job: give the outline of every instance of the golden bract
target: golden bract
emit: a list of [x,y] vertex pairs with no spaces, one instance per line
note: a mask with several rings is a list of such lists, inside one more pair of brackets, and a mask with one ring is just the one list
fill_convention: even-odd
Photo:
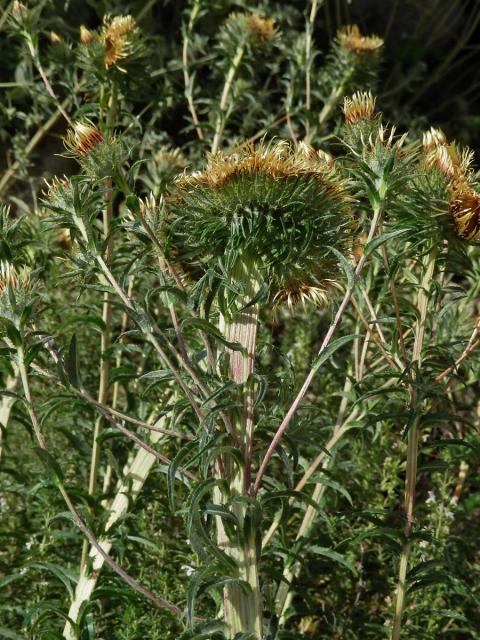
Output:
[[337,39],[341,47],[357,54],[366,54],[374,52],[380,49],[384,43],[383,39],[377,36],[366,36],[362,35],[358,26],[356,25],[350,25],[340,29],[337,33]]
[[221,187],[224,183],[238,175],[261,172],[274,178],[283,177],[308,176],[323,186],[328,197],[345,199],[344,187],[333,176],[331,170],[331,161],[323,151],[319,152],[302,143],[293,149],[288,143],[283,141],[275,144],[261,144],[256,147],[251,143],[246,144],[241,153],[225,155],[221,152],[209,157],[207,168],[203,171],[181,176],[177,179],[176,183],[179,188],[190,188],[200,184],[214,189]]

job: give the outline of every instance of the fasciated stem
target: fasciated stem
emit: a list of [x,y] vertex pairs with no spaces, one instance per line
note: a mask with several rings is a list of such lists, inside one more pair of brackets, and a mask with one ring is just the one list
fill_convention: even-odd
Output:
[[[220,327],[226,339],[230,342],[237,342],[243,347],[242,351],[227,349],[229,373],[230,379],[242,386],[241,408],[232,411],[231,420],[237,445],[242,453],[243,466],[236,465],[230,457],[224,460],[224,473],[230,488],[230,498],[249,496],[251,485],[251,464],[254,423],[253,410],[254,399],[252,387],[249,383],[249,378],[254,370],[256,340],[259,308],[257,304],[249,304],[260,289],[262,280],[261,273],[254,260],[241,256],[231,273],[232,281],[239,284],[242,290],[235,300],[236,310],[230,316],[221,316]],[[263,612],[259,581],[256,532],[250,528],[246,504],[234,501],[231,508],[239,523],[236,538],[232,540],[227,536],[221,519],[217,517],[217,540],[220,548],[236,562],[238,569],[238,578],[248,583],[250,590],[247,592],[237,584],[230,585],[224,589],[224,616],[229,638],[234,638],[237,633],[250,633],[259,640],[263,638]]]

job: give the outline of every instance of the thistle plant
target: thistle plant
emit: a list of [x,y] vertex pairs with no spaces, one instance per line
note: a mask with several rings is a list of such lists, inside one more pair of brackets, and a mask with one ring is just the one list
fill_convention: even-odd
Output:
[[[0,636],[81,640],[107,637],[173,640],[286,640],[297,637],[406,640],[478,637],[478,550],[472,533],[478,514],[478,438],[480,189],[473,153],[454,140],[474,137],[464,91],[429,90],[451,64],[450,86],[458,87],[454,57],[471,55],[462,31],[453,50],[432,69],[413,47],[406,62],[395,35],[406,33],[405,14],[419,34],[435,10],[446,28],[458,5],[429,0],[372,20],[353,3],[265,3],[256,7],[195,0],[177,3],[56,3],[11,2],[0,16],[4,101],[0,106],[1,172],[0,267],[0,513]],[[462,117],[440,118],[442,105],[462,94]],[[441,29],[437,24],[421,44],[423,53]],[[463,7],[473,31],[480,13]],[[426,90],[431,100],[416,100]]]
[[218,325],[227,343],[227,378],[239,387],[238,405],[231,414],[229,436],[240,457],[223,456],[218,463],[217,473],[228,489],[216,492],[216,497],[227,514],[230,510],[238,525],[233,537],[226,529],[222,517],[217,517],[217,539],[219,547],[236,563],[239,579],[248,585],[249,593],[241,583],[225,589],[224,612],[229,638],[244,631],[259,639],[263,637],[263,610],[259,579],[259,537],[248,500],[252,494],[252,458],[255,438],[253,377],[255,372],[256,335],[260,307],[269,303],[308,301],[326,303],[328,293],[337,288],[338,254],[348,251],[348,232],[352,225],[347,182],[323,156],[305,145],[293,150],[286,142],[245,148],[240,154],[212,156],[206,170],[177,180],[175,192],[165,202],[166,250],[180,264],[188,258],[190,267],[199,269],[200,281],[207,279],[216,292],[219,317]]

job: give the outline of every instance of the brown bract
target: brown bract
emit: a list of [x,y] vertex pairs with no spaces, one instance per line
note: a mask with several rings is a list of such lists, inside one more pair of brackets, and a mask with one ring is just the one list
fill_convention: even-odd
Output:
[[312,148],[303,144],[293,147],[284,141],[273,144],[261,144],[256,147],[250,143],[246,144],[241,152],[225,155],[221,152],[209,157],[207,166],[205,170],[188,175],[184,174],[176,180],[176,184],[179,190],[190,189],[199,186],[215,189],[221,188],[225,183],[239,176],[263,173],[274,178],[282,178],[306,176],[321,185],[326,195],[334,200],[347,201],[350,197],[346,195],[344,185],[338,178],[333,168],[331,161],[327,161],[324,152],[318,152]]
[[350,25],[340,29],[337,33],[337,39],[341,47],[357,54],[366,54],[374,52],[380,49],[384,43],[383,39],[377,36],[366,36],[362,35],[358,26],[356,25]]
[[[130,54],[132,45],[131,38],[132,34],[137,30],[136,22],[132,16],[129,15],[125,16],[119,16],[112,18],[108,16],[105,17],[101,37],[104,43],[104,48],[105,52],[104,59],[104,63],[107,68],[118,63],[118,61],[126,57]],[[125,70],[118,67],[121,71]]]

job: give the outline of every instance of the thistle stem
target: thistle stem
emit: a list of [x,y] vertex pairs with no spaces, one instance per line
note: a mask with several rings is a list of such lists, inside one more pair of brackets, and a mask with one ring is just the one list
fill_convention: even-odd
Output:
[[218,152],[224,128],[226,123],[228,102],[232,86],[238,69],[242,60],[245,50],[245,45],[242,41],[238,46],[227,74],[225,84],[222,93],[219,106],[219,113],[216,122],[214,137],[211,149],[212,156]]
[[[408,431],[405,491],[405,512],[406,522],[404,531],[406,540],[400,555],[396,602],[391,636],[392,640],[400,640],[402,624],[402,618],[405,606],[406,584],[406,578],[412,545],[410,537],[413,528],[415,513],[415,501],[419,436],[419,425],[420,417],[418,413]],[[432,279],[438,249],[434,247],[425,255],[423,267],[423,274],[417,298],[417,307],[419,314],[415,328],[415,336],[412,357],[412,364],[416,364],[419,370],[422,364],[422,350],[424,341],[428,302],[430,297]],[[417,400],[416,388],[412,384],[411,391],[411,406],[415,407]]]
[[202,129],[200,123],[193,99],[193,79],[190,75],[189,69],[188,50],[192,31],[200,9],[200,0],[195,0],[192,9],[187,27],[184,33],[182,57],[182,63],[184,78],[185,94],[197,135],[200,141],[204,141],[204,134]]
[[[233,313],[232,317],[221,317],[220,325],[225,337],[228,341],[241,343],[244,351],[235,351],[227,349],[229,360],[229,376],[232,381],[244,386],[242,407],[233,411],[231,418],[238,444],[243,455],[244,465],[241,469],[230,459],[225,460],[224,467],[226,479],[230,487],[230,497],[240,496],[248,497],[250,492],[252,444],[254,427],[253,410],[254,399],[252,387],[249,383],[249,378],[254,370],[256,340],[259,308],[257,304],[249,304],[259,290],[262,280],[261,273],[254,261],[240,257],[231,274],[232,281],[239,283],[243,290],[234,303],[240,310]],[[244,503],[235,502],[231,508],[239,523],[236,539],[232,540],[227,536],[221,519],[217,517],[217,540],[220,547],[237,562],[238,578],[248,583],[250,590],[247,594],[237,583],[226,587],[224,591],[224,615],[229,638],[233,638],[239,633],[250,633],[258,640],[263,638],[263,619],[262,602],[259,583],[256,532],[252,530],[247,519],[247,510]]]

